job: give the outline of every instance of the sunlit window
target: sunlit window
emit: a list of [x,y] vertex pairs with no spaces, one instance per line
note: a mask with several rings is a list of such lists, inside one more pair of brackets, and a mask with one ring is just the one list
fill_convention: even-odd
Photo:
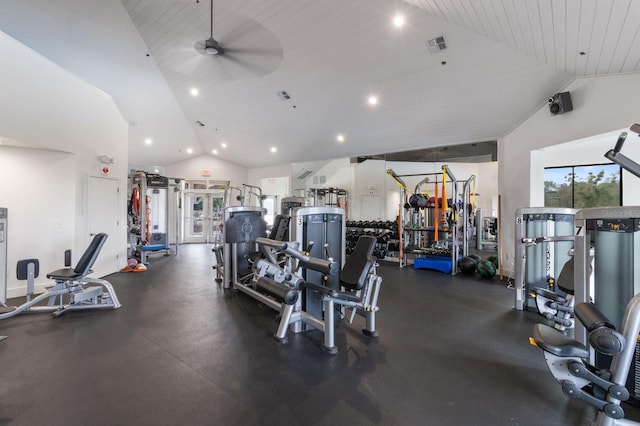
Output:
[[545,206],[550,207],[558,207],[581,208],[597,207],[620,206],[622,189],[621,168],[616,164],[598,164],[600,165],[572,166],[545,168],[544,174]]

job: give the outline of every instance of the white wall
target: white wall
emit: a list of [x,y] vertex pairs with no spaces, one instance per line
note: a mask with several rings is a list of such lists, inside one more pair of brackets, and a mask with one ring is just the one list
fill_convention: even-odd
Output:
[[[87,182],[90,175],[101,176],[101,165],[98,160],[99,155],[109,155],[116,162],[110,166],[109,177],[126,185],[127,165],[127,124],[108,95],[88,84],[4,34],[0,32],[0,48],[4,62],[0,70],[0,137],[7,138],[20,148],[0,144],[1,205],[9,209],[8,250],[8,298],[24,294],[23,283],[15,280],[15,266],[17,261],[24,258],[40,258],[42,273],[36,284],[41,285],[46,282],[46,272],[63,267],[63,251],[72,247],[75,261],[86,248],[90,240],[87,213]],[[126,230],[122,225],[122,232],[108,237],[117,241],[118,255],[126,259]],[[122,224],[126,224],[126,208],[116,219]],[[126,206],[125,191],[119,193],[119,205]]]
[[222,160],[213,156],[205,154],[164,167],[164,174],[169,177],[177,178],[192,179],[202,178],[202,170],[209,170],[211,174],[208,178],[219,180],[229,180],[232,186],[239,186],[248,183],[248,169]]
[[[247,183],[251,185],[259,186],[263,179],[276,177],[291,176],[292,172],[292,168],[290,164],[281,165],[270,167],[250,169],[248,171]],[[289,195],[291,190],[290,185],[287,189],[287,195]]]
[[[538,166],[532,171],[531,164],[531,151],[628,127],[639,120],[638,115],[640,108],[640,72],[631,74],[578,78],[562,91],[571,91],[573,111],[561,115],[551,116],[547,104],[543,105],[526,120],[499,141],[499,186],[502,200],[501,237],[502,241],[501,252],[506,275],[513,276],[512,264],[515,247],[514,232],[514,216],[517,208],[540,205],[540,193],[532,194],[532,188],[539,188],[539,182],[531,185],[531,176],[535,173],[536,181],[540,180],[540,171]],[[602,154],[616,142],[603,146]]]

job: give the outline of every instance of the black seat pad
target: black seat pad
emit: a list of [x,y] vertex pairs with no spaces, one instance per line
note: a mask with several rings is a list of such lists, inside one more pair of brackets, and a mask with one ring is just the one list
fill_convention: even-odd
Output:
[[556,329],[543,324],[535,324],[533,332],[533,338],[538,346],[544,350],[554,355],[561,357],[571,357],[588,358],[590,354],[589,349],[575,340],[568,338]]
[[90,268],[93,266],[98,255],[108,236],[106,233],[100,233],[95,235],[88,247],[85,251],[77,264],[73,269],[67,268],[54,271],[47,274],[47,278],[57,280],[71,280],[81,278],[92,272]]
[[64,268],[48,273],[46,278],[57,280],[70,280],[78,278],[81,278],[84,274],[75,272],[75,270],[70,268]]
[[344,267],[341,271],[339,277],[341,286],[349,290],[361,290],[364,286],[372,261],[372,254],[378,238],[371,236],[360,236],[353,253],[349,257]]

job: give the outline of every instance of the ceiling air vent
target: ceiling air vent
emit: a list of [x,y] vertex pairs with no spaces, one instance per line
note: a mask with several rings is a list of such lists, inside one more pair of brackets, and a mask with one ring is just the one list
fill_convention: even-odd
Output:
[[302,180],[304,179],[312,173],[313,172],[309,170],[305,170],[301,175],[297,177],[297,179]]
[[441,36],[428,40],[427,44],[430,51],[432,52],[436,52],[442,50],[446,48],[446,44],[443,36]]

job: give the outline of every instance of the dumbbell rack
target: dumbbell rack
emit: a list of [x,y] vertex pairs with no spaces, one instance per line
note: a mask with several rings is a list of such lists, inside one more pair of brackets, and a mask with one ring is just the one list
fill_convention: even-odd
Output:
[[386,221],[347,221],[346,226],[347,230],[346,235],[346,253],[348,256],[355,246],[360,235],[370,235],[377,237],[377,242],[373,253],[379,260],[392,261],[397,261],[398,259],[394,254],[398,249],[397,222]]

